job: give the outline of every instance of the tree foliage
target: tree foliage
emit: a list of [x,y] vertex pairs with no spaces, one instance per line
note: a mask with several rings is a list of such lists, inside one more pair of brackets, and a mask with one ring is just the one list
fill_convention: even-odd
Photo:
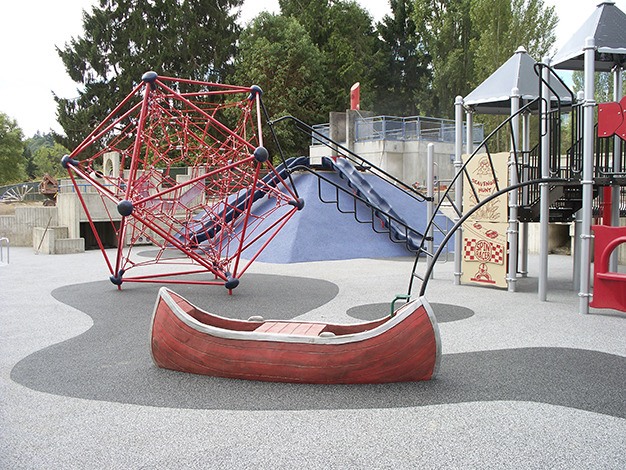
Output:
[[[609,102],[614,101],[614,73],[610,72],[596,72],[594,76],[594,100],[598,103]],[[584,91],[584,75],[583,71],[574,71],[572,75],[573,89],[574,93],[578,93],[580,91]],[[622,83],[625,83],[624,78],[626,78],[626,73],[622,72]]]
[[63,156],[69,153],[68,149],[57,143],[50,146],[42,146],[34,153],[33,158],[36,168],[35,176],[39,178],[43,177],[46,173],[55,177],[67,176],[67,171],[61,165],[61,160]]
[[375,108],[379,113],[403,116],[409,116],[419,114],[422,109],[421,101],[423,97],[421,91],[427,89],[431,74],[429,67],[431,58],[423,43],[418,35],[413,13],[415,6],[414,0],[390,0],[391,15],[386,15],[376,27],[383,43],[381,50],[382,63],[377,70],[377,91]]
[[546,7],[543,0],[416,0],[413,17],[425,50],[431,54],[432,81],[428,90],[430,95],[429,114],[445,117],[452,117],[455,96],[467,94],[484,80],[512,55],[519,46],[524,46],[531,56],[540,59],[550,51],[555,41],[554,29],[558,20],[553,7]]
[[[257,84],[264,90],[263,101],[272,119],[288,114],[294,114],[303,121],[314,123],[323,121],[330,108],[325,102],[323,83],[325,77],[322,66],[323,58],[321,53],[311,40],[303,26],[293,17],[263,13],[254,19],[241,36],[239,53],[235,61],[235,71],[230,80],[235,83],[249,85]],[[289,154],[305,152],[308,144],[304,135],[293,128],[281,125],[276,128],[283,149]]]
[[366,92],[363,96],[363,107],[371,108],[374,104],[374,89],[376,85],[376,77],[382,65],[380,52],[381,44],[373,25],[373,20],[367,11],[354,1],[338,0],[331,2],[327,0],[279,0],[281,15],[294,18],[303,26],[312,42],[322,54],[322,66],[324,75],[322,83],[325,89],[327,106],[334,111],[342,111],[349,107],[349,92],[352,85],[358,81]]
[[146,71],[154,69],[158,74],[220,82],[229,72],[239,32],[236,19],[243,0],[100,0],[98,6],[83,14],[83,37],[74,38],[62,48],[57,49],[70,77],[82,87],[77,99],[56,98],[58,120],[67,136],[54,136],[68,148],[74,148],[132,89]]
[[423,48],[428,51],[431,58],[429,66],[432,73],[432,79],[427,89],[422,92],[423,105],[427,113],[434,116],[451,117],[455,96],[467,94],[471,89],[471,84],[473,68],[473,58],[470,48],[471,39],[477,32],[473,30],[469,13],[472,0],[416,0],[413,14],[414,22],[418,26],[417,33],[423,43]]
[[0,184],[6,184],[23,181],[25,177],[24,162],[22,156],[24,150],[23,133],[16,121],[4,113],[0,113]]
[[475,58],[475,67],[473,85],[477,86],[510,57],[518,47],[523,46],[530,56],[538,60],[548,55],[556,39],[554,32],[558,19],[555,15],[553,6],[545,7],[543,0],[474,0],[471,5],[470,14],[472,24],[481,31],[471,40],[471,48]]
[[[555,42],[554,30],[557,20],[553,7],[547,7],[543,0],[388,0],[392,11],[374,26],[371,16],[355,0],[279,0],[280,15],[261,14],[247,25],[240,39],[240,29],[235,22],[243,0],[100,0],[97,6],[84,14],[83,33],[58,50],[69,74],[81,87],[77,99],[56,98],[58,119],[66,135],[54,137],[67,148],[74,148],[129,92],[146,70],[156,70],[158,74],[244,85],[257,84],[265,90],[264,100],[273,118],[290,113],[310,123],[325,122],[328,111],[342,111],[349,106],[349,88],[357,81],[362,85],[362,108],[385,114],[452,117],[455,96],[467,94],[522,46],[536,59],[546,56]],[[287,132],[283,143],[293,152],[304,151],[306,142]]]

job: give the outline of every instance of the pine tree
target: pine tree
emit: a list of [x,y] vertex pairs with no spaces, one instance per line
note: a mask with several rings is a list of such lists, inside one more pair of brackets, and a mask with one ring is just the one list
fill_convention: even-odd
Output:
[[421,97],[420,91],[427,88],[431,75],[428,66],[431,59],[428,53],[424,49],[424,45],[417,33],[417,29],[413,18],[414,0],[390,0],[391,15],[386,15],[377,26],[377,30],[383,41],[383,54],[386,59],[385,66],[378,71],[377,82],[378,90],[375,110],[383,114],[390,114],[402,116],[418,115],[421,108],[419,101]]
[[137,84],[145,71],[153,70],[161,75],[222,82],[229,72],[239,32],[236,20],[243,0],[154,0],[150,2],[139,0],[102,0],[89,12],[84,12],[83,26],[84,34],[57,50],[71,78],[81,86],[78,98],[68,99],[56,96],[58,120],[66,135],[55,135],[55,139],[66,147],[71,149],[81,142],[88,134]]

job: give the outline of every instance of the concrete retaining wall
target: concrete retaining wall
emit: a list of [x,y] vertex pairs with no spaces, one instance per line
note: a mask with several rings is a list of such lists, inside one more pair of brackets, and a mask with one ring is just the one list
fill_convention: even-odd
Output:
[[56,207],[42,207],[17,207],[14,216],[0,216],[0,235],[9,239],[12,246],[31,246],[33,242],[33,231],[34,227],[58,226],[57,210]]

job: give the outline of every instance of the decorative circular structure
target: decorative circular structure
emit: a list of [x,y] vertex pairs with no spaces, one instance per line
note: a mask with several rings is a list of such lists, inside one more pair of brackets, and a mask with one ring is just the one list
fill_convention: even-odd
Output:
[[[114,284],[121,286],[122,282],[194,283],[221,284],[230,289],[236,287],[242,275],[270,241],[302,205],[286,171],[274,167],[263,144],[260,88],[235,86],[158,76],[155,72],[147,72],[137,86],[79,146],[62,160],[85,212],[97,243],[103,253]],[[103,231],[114,234],[115,252],[105,249],[102,224],[102,214],[111,226]],[[148,243],[158,247],[154,258],[137,257],[137,245]],[[209,273],[205,281],[180,280],[178,275]],[[255,210],[263,200],[263,210]]]

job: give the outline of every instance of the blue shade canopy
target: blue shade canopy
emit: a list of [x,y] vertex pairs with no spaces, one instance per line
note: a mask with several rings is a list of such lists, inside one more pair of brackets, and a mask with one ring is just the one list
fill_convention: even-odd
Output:
[[594,38],[596,47],[595,60],[595,71],[611,71],[615,65],[623,66],[626,60],[626,14],[619,9],[613,1],[606,1],[599,4],[594,12],[580,28],[558,52],[552,61],[552,66],[557,69],[574,70],[584,70],[584,46],[587,38]]
[[[509,59],[480,85],[464,98],[464,105],[473,112],[485,114],[509,114],[511,107],[511,95],[514,88],[518,89],[522,102],[522,106],[538,97],[540,83],[539,78],[535,69],[536,61],[528,55],[524,48],[520,46],[513,56]],[[572,105],[572,96],[569,90],[559,82],[553,80],[551,84],[555,94],[560,98],[562,105],[568,106]],[[536,105],[532,111],[536,111]]]

